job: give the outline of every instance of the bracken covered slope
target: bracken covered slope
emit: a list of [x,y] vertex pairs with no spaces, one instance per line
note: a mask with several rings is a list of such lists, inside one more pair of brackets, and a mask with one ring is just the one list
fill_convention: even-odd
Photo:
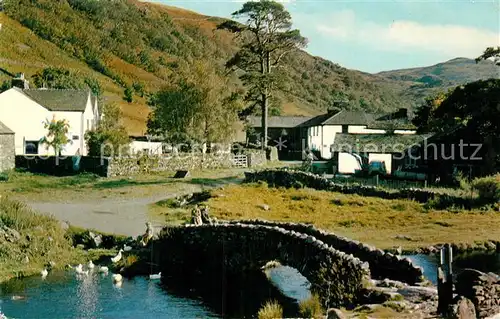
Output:
[[[0,32],[0,81],[8,79],[11,73],[24,72],[28,78],[45,67],[60,67],[70,70],[83,78],[91,77],[98,80],[103,88],[105,100],[118,103],[124,112],[126,126],[131,134],[144,134],[148,110],[145,98],[136,94],[132,103],[123,101],[124,88],[141,83],[147,92],[153,92],[174,81],[181,71],[187,70],[191,61],[205,59],[222,68],[225,62],[237,49],[237,44],[229,33],[214,30],[223,19],[203,15],[178,8],[134,0],[4,0],[4,12],[0,14],[0,22],[3,26]],[[421,91],[418,80],[385,73],[375,75],[347,69],[324,59],[300,51],[289,56],[284,71],[285,92],[280,94],[283,115],[314,115],[322,112],[337,99],[349,100],[349,108],[371,111],[392,110],[402,107],[414,107],[418,102],[418,96],[410,92],[416,84],[420,95],[425,95],[425,88]]]

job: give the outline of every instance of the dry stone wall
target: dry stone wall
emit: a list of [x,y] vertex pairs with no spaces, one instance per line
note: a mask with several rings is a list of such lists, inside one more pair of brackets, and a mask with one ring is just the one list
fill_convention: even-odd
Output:
[[15,149],[14,134],[0,134],[0,172],[1,172],[13,169],[15,166]]
[[495,315],[500,314],[500,276],[491,273],[487,274],[473,269],[466,269],[457,276],[455,287],[456,293],[472,301],[475,307],[477,318],[486,318]]

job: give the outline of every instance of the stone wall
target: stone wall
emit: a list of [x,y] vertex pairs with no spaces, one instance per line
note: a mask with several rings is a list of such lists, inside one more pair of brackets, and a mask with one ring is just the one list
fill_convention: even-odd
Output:
[[[233,161],[233,153],[221,153],[217,154],[213,153],[180,153],[175,155],[150,156],[110,158],[107,175],[109,177],[119,176],[149,172],[173,171],[182,170],[207,169],[215,169],[236,167]],[[265,152],[260,151],[247,153],[249,167],[258,167],[266,164]]]
[[224,223],[213,225],[189,225],[165,228],[161,233],[158,240],[154,243],[157,254],[154,258],[163,273],[172,275],[176,273],[189,274],[203,274],[207,276],[219,276],[223,277],[236,273],[242,274],[261,269],[268,261],[277,260],[282,264],[295,268],[311,282],[311,289],[323,298],[323,303],[329,307],[354,306],[362,296],[365,286],[371,275],[367,264],[352,256],[337,250],[325,243],[312,236],[278,227],[273,227],[264,225],[242,224],[237,223],[233,224]]
[[321,190],[325,190],[338,192],[346,194],[355,194],[363,196],[376,197],[387,199],[405,199],[414,200],[421,203],[425,203],[438,198],[444,203],[454,204],[453,205],[466,207],[470,205],[470,199],[457,197],[429,190],[411,188],[396,190],[391,190],[379,188],[374,186],[358,185],[345,185],[335,183],[321,176],[315,174],[299,171],[283,169],[268,169],[255,172],[245,172],[245,181],[249,182],[266,181],[270,186],[291,187],[299,188],[306,187]]
[[12,169],[15,167],[15,145],[14,134],[0,134],[0,172]]
[[486,318],[500,313],[500,276],[491,273],[487,274],[473,269],[466,269],[457,276],[455,285],[456,293],[472,301],[475,307],[477,318]]
[[265,151],[251,151],[253,152],[248,152],[247,155],[248,167],[257,167],[265,165],[267,162],[266,155]]
[[232,221],[231,224],[240,223],[278,227],[291,231],[295,231],[312,236],[336,249],[345,253],[350,254],[364,262],[368,262],[370,269],[371,276],[375,279],[384,279],[386,278],[403,282],[412,285],[423,280],[423,268],[414,265],[409,259],[391,254],[354,240],[343,237],[318,229],[312,225],[293,223],[276,222],[260,220],[248,220],[244,221]]

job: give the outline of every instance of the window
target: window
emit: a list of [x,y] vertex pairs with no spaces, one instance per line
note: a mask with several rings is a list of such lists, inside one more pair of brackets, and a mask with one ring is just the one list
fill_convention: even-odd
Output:
[[72,135],[72,140],[79,140],[79,136],[77,135]]
[[344,134],[348,133],[348,125],[342,125],[342,133],[344,133]]
[[29,154],[31,155],[38,154],[38,151],[39,141],[26,141],[25,144],[25,154]]

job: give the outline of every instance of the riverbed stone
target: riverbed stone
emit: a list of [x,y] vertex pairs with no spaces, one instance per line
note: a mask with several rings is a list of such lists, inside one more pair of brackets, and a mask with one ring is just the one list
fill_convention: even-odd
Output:
[[475,307],[472,301],[462,296],[457,296],[454,301],[449,307],[449,319],[476,319],[476,314]]
[[346,317],[342,312],[341,310],[334,308],[330,308],[329,310],[328,308],[326,319],[345,319]]

